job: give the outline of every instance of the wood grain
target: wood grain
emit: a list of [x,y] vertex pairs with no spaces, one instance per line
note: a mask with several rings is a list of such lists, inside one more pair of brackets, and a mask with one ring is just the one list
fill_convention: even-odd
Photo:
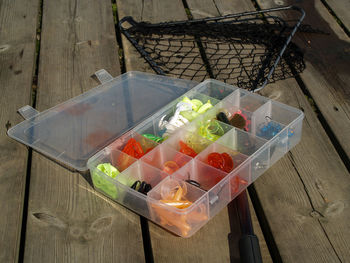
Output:
[[[188,0],[187,2],[190,9],[192,15],[196,19],[207,17],[219,16],[226,15],[231,13],[235,13],[244,12],[244,4],[240,3],[230,3],[227,1],[216,1],[208,0],[210,1],[194,0]],[[272,260],[266,244],[265,239],[263,235],[258,221],[256,217],[254,209],[250,203],[249,203],[252,216],[253,227],[258,238],[262,257],[264,262],[272,262]],[[216,57],[211,57],[212,61]],[[220,75],[217,75],[218,79],[220,79]]]
[[255,235],[258,237],[260,248],[262,259],[264,263],[268,263],[273,262],[264,236],[262,230],[252,203],[250,198],[248,194],[249,201],[249,205],[250,209],[251,217],[252,222]]
[[304,110],[305,117],[301,142],[284,157],[266,172],[264,176],[256,181],[255,185],[258,196],[278,247],[279,252],[284,262],[345,262],[349,257],[349,241],[350,231],[348,219],[350,215],[350,211],[346,209],[350,202],[348,193],[350,189],[350,181],[349,174],[340,159],[304,95],[293,80],[286,80],[282,91],[281,84],[270,85],[262,91],[262,95],[271,97],[290,105]]
[[[41,155],[34,152],[32,164],[25,252],[24,258],[25,262],[140,262],[144,261],[141,230],[138,216],[95,192],[85,179],[79,173],[73,173]],[[120,75],[118,55],[111,4],[108,0],[97,1],[89,0],[63,1],[43,1],[43,16],[41,42],[38,92],[37,99],[37,107],[40,112],[98,85],[90,76],[96,71],[105,67],[113,76]]]
[[[193,236],[185,239],[177,237],[167,232],[161,228],[150,222],[149,224],[154,258],[155,262],[228,262],[230,258],[228,239],[228,234],[231,232],[227,210],[224,209]],[[187,18],[184,8],[180,0],[165,1],[161,0],[145,1],[132,0],[127,2],[123,1],[117,1],[119,18],[129,15],[133,16],[135,20],[140,21],[158,22],[163,21],[186,20]],[[123,44],[126,60],[126,66],[127,70],[133,70],[150,71],[148,64],[144,63],[143,60],[130,43],[123,37]]]
[[[346,208],[349,204],[349,189],[350,185],[349,174],[343,166],[319,125],[313,126],[317,121],[314,114],[306,115],[306,123],[303,134],[303,140],[300,146],[291,151],[289,158],[293,166],[298,172],[305,193],[310,205],[309,217],[313,217],[316,224],[320,225],[320,238],[317,242],[327,245],[320,255],[315,253],[313,257],[318,257],[319,261],[330,262],[346,262],[350,258],[349,249],[350,245],[348,241],[350,236],[349,212]],[[349,156],[350,121],[349,117],[350,103],[349,82],[350,76],[348,68],[350,63],[347,49],[350,47],[348,38],[330,15],[320,1],[302,1],[298,2],[287,2],[291,4],[297,4],[306,10],[307,15],[305,22],[330,34],[326,36],[299,34],[294,41],[305,50],[306,70],[301,74],[301,78],[344,149]],[[297,99],[299,105],[304,108],[306,114],[308,113],[300,101],[305,97],[300,93],[288,95]],[[274,6],[271,1],[264,1],[266,8]],[[302,216],[302,223],[308,222]],[[307,145],[302,143],[307,141]]]
[[0,1],[0,84],[1,90],[0,105],[0,210],[2,215],[0,218],[0,262],[18,262],[22,222],[22,216],[24,197],[26,178],[26,172],[28,157],[28,152],[27,148],[11,139],[6,134],[7,130],[22,120],[20,116],[17,114],[17,110],[23,106],[31,103],[31,95],[32,79],[35,63],[36,24],[37,20],[39,1],[36,0],[32,1]]
[[[260,178],[254,184],[263,210],[277,246],[278,252],[284,262],[345,262],[349,257],[349,242],[346,241],[350,236],[348,219],[349,215],[345,208],[349,205],[348,193],[350,185],[349,174],[337,154],[306,98],[294,79],[289,79],[269,85],[262,91],[263,95],[304,110],[305,117],[302,140],[294,149],[272,167]],[[232,12],[254,10],[253,5],[249,2],[231,0],[226,2],[222,11],[229,12],[228,5],[239,6],[244,9],[232,10]],[[220,10],[223,1],[215,1],[216,8]],[[207,8],[209,4],[200,3]]]
[[[173,21],[186,20],[187,18],[182,2],[178,0],[174,1],[153,1],[132,0],[128,1],[117,1],[118,5],[118,13],[120,19],[130,14],[134,19],[136,21],[150,22],[155,23],[163,21]],[[207,74],[205,67],[202,63],[200,52],[195,43],[194,37],[190,36],[185,36],[189,41],[180,42],[176,40],[176,36],[172,36],[169,44],[166,37],[162,36],[154,36],[161,38],[163,41],[164,48],[167,46],[174,48],[174,45],[178,47],[183,44],[181,49],[179,49],[179,54],[186,54],[190,52],[193,59],[191,66],[184,70],[175,66],[174,58],[169,60],[168,65],[174,66],[175,69],[170,72],[168,76],[178,77],[180,76],[192,76],[186,78],[201,81],[205,78],[209,78],[209,74]],[[125,55],[125,62],[127,70],[133,69],[138,71],[149,72],[155,74],[155,72],[144,59],[140,59],[140,55],[134,47],[129,42],[122,34],[123,45]],[[161,55],[168,56],[174,55],[174,52],[162,52]]]
[[[292,4],[302,7],[305,11],[307,15],[303,22],[328,34],[317,34],[301,33],[297,34],[293,41],[302,48],[306,65],[306,69],[300,74],[301,78],[331,129],[334,133],[336,138],[342,146],[348,157],[350,156],[350,78],[349,70],[350,60],[349,52],[350,48],[350,39],[344,32],[321,2],[320,0],[306,1],[291,1],[283,0],[278,3],[286,6]],[[272,0],[267,0],[263,1],[258,1],[262,9],[279,6]]]
[[350,18],[349,14],[350,6],[350,2],[346,0],[327,0],[325,1],[332,10],[348,30],[350,30]]

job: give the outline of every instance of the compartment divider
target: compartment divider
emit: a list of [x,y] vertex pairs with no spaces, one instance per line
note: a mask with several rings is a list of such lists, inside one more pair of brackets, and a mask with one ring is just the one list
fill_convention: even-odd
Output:
[[[226,97],[234,91],[238,89],[238,88],[222,82],[218,81],[214,79],[208,79],[198,85],[192,89],[200,93],[202,93],[220,100],[224,99]],[[216,89],[213,89],[212,86],[216,86]]]
[[[203,104],[210,100],[214,107],[175,130],[167,139],[160,143],[156,143],[153,149],[120,173],[125,176],[135,170],[143,174],[137,176],[150,179],[144,174],[148,168],[154,176],[159,176],[151,181],[153,186],[146,196],[138,192],[117,180],[104,175],[108,181],[112,183],[132,196],[144,201],[140,208],[130,207],[118,198],[112,198],[119,202],[178,235],[187,237],[193,234],[252,183],[275,162],[300,140],[302,120],[305,115],[301,114],[287,125],[275,121],[272,115],[273,101],[215,80],[206,80],[181,96],[163,107],[151,116],[117,139],[136,137],[149,132],[153,131],[153,135],[161,136],[161,132],[158,127],[161,117],[165,115],[167,121],[175,112],[176,104],[186,96],[191,99],[195,98],[201,100]],[[163,186],[172,180],[182,182],[191,193],[186,194],[196,196],[191,206],[184,209],[176,208],[160,203],[160,192]],[[245,111],[250,119],[250,129],[246,131],[216,120],[217,113],[222,109],[235,109]],[[233,170],[225,172],[208,164],[206,158],[211,152],[228,153],[233,161]],[[207,140],[198,133],[200,126],[210,121],[216,121],[224,132],[216,141]],[[198,148],[194,158],[180,152],[179,140],[183,140],[186,144],[191,136],[203,141],[203,147]],[[258,136],[260,129],[265,122],[280,126],[281,130],[268,139]],[[165,162],[172,161],[176,156],[184,158],[185,162],[176,170],[172,173],[166,173],[162,167]],[[95,161],[106,155],[110,155],[113,151],[113,145],[121,152],[120,146],[115,142],[94,156]],[[277,103],[277,107],[283,107],[286,111],[290,110],[292,117],[299,112],[293,108]],[[184,220],[185,229],[171,219],[171,215],[180,220]],[[201,221],[193,221],[200,213],[204,213]],[[199,183],[199,187],[187,181],[189,179]],[[295,137],[291,143],[289,135],[295,133]],[[219,88],[217,93],[214,88],[216,84]],[[92,163],[90,170],[95,169]],[[266,116],[271,119],[266,121]],[[249,111],[247,107],[254,110]]]
[[251,122],[252,131],[251,129],[252,134],[256,135],[257,126],[259,126],[260,122],[258,125],[258,120],[262,120],[265,121],[267,116],[271,118],[271,100],[268,100],[267,102],[262,105],[252,113]]
[[238,89],[237,89],[221,101],[224,103],[229,103],[233,105],[231,106],[237,106],[239,109],[240,105],[240,102],[243,97],[247,95],[247,93],[243,93],[242,90]]

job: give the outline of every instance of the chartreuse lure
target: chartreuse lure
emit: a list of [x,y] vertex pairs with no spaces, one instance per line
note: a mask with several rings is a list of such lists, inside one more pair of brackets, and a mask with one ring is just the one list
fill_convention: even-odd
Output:
[[[97,171],[95,170],[92,174],[92,180],[94,184],[95,187],[101,190],[114,199],[118,198],[118,193],[116,185],[110,181],[103,175],[102,175]],[[129,187],[133,184],[135,180],[132,180],[123,176],[120,176],[120,171],[109,163],[102,163],[97,166],[97,170],[101,171],[102,172],[106,175]]]
[[211,141],[215,141],[224,135],[224,130],[220,124],[215,120],[210,120],[212,121],[207,121],[201,124],[201,125],[198,130],[198,134],[203,137],[206,138]]
[[192,99],[192,100],[187,97],[182,98],[182,102],[190,104],[192,106],[192,110],[189,110],[180,112],[181,115],[189,121],[191,121],[197,117],[201,114],[206,112],[208,110],[213,107],[209,99],[208,102],[204,104],[199,100],[197,99]]

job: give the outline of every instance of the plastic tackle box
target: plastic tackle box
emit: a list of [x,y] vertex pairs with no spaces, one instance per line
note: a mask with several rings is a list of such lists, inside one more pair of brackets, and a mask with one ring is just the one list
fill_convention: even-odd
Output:
[[[28,145],[63,164],[80,171],[89,169],[95,189],[103,194],[170,231],[182,237],[190,237],[240,193],[300,141],[304,115],[302,111],[247,91],[210,79],[199,84],[189,81],[136,72],[130,72],[113,79],[106,71],[99,71],[97,75],[104,84],[92,90],[44,112],[39,113],[29,107],[19,110],[28,119],[7,131],[9,136]],[[186,99],[209,103],[213,106],[201,114],[196,114],[194,118],[180,127],[172,127],[171,133],[165,133],[162,121],[169,121],[176,112],[177,106]],[[209,156],[225,155],[230,157],[231,170],[222,169],[209,161]],[[131,139],[141,147],[144,154],[137,159],[127,154],[125,150],[126,146]],[[152,188],[145,194],[136,190],[136,184],[146,182]],[[190,156],[180,149],[182,143],[189,145],[196,155]],[[111,176],[111,170],[107,171],[100,168],[102,164],[110,164],[119,171]],[[220,112],[231,118],[229,123],[222,123],[217,117]],[[164,139],[157,141],[144,136],[150,134]],[[175,161],[176,169],[171,167]],[[232,121],[238,115],[236,122]]]

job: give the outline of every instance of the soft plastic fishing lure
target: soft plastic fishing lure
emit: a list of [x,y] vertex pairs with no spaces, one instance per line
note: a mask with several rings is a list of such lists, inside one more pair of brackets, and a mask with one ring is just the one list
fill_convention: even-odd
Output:
[[198,131],[199,135],[211,141],[215,141],[224,135],[224,130],[217,120],[212,120],[206,122],[200,126]]
[[180,140],[179,142],[180,148],[180,152],[185,154],[193,158],[198,154],[190,147],[184,142]]
[[[158,216],[160,220],[160,224],[164,226],[174,226],[179,229],[179,230],[183,236],[187,236],[189,232],[192,228],[191,225],[208,219],[205,206],[202,204],[198,206],[198,208],[186,214],[174,213],[163,207],[157,204],[152,204],[151,206],[154,210]],[[161,196],[160,203],[164,205],[174,207],[178,209],[185,209],[191,206],[192,202],[188,200],[186,196],[187,192],[187,188],[184,182],[180,183],[175,180],[169,180],[166,184],[162,185],[160,192]]]
[[174,161],[168,161],[163,164],[163,168],[162,170],[167,173],[170,174],[172,174],[179,169],[180,169],[179,165]]
[[158,125],[161,130],[166,129],[162,137],[167,137],[175,131],[176,129],[193,120],[201,114],[202,114],[209,110],[209,109],[213,107],[209,99],[204,105],[200,100],[196,99],[189,99],[188,97],[184,97],[181,102],[176,105],[176,109],[174,114],[169,120],[165,120],[166,116],[165,114],[160,120]]
[[231,157],[228,153],[224,152],[224,153],[213,152],[207,155],[207,162],[209,165],[228,173],[232,171],[234,167],[234,163]]
[[164,140],[164,138],[156,136],[152,134],[142,134],[142,136],[146,137],[146,138],[156,142],[159,143],[163,142]]
[[118,196],[116,185],[106,178],[105,177],[104,174],[108,176],[127,186],[131,186],[134,182],[134,180],[126,178],[122,176],[118,176],[120,175],[120,171],[109,163],[102,163],[97,166],[97,170],[101,171],[104,175],[99,174],[99,172],[95,170],[92,174],[92,179],[95,187],[101,190],[108,195],[113,198],[116,199]]

